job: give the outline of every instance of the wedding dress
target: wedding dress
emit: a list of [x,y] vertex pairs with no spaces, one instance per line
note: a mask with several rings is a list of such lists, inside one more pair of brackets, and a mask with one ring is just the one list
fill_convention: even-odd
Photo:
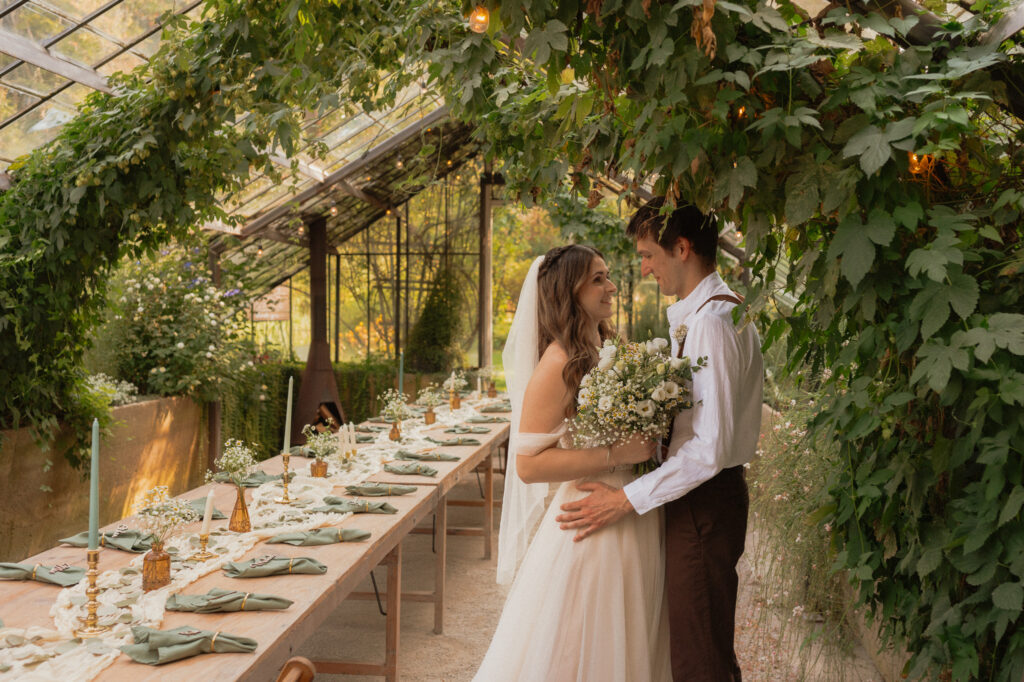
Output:
[[[498,582],[514,580],[493,638],[474,680],[480,682],[663,682],[671,681],[667,607],[665,603],[662,517],[660,509],[643,515],[630,514],[579,542],[573,542],[576,531],[562,531],[555,519],[563,503],[584,498],[588,493],[576,489],[576,481],[562,482],[546,510],[542,507],[548,484],[524,484],[515,472],[516,454],[534,455],[556,444],[572,447],[565,425],[551,434],[518,433],[525,386],[537,363],[536,278],[541,259],[536,260],[527,275],[503,356],[513,409],[498,554]],[[589,479],[620,488],[634,478],[628,465]],[[529,533],[543,512],[538,529],[527,547]]]

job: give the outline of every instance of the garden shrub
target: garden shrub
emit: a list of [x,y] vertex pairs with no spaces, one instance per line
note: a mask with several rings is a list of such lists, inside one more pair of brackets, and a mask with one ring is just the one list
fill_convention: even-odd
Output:
[[406,363],[410,368],[423,372],[448,372],[458,363],[461,353],[458,345],[465,324],[464,313],[465,302],[456,277],[450,268],[442,266],[438,270],[430,291],[419,318],[410,331],[406,354]]

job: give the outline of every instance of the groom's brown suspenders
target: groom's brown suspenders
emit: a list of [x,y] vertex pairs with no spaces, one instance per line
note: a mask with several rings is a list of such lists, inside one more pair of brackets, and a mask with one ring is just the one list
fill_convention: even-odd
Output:
[[[736,565],[744,549],[749,501],[742,466],[726,469],[682,497],[665,505],[666,561],[666,587],[668,595],[673,682],[742,682],[734,650],[735,610],[738,581]],[[744,300],[740,295],[715,295],[705,301],[696,312],[712,301],[727,301],[739,304]],[[681,342],[676,357],[682,357],[683,346]]]

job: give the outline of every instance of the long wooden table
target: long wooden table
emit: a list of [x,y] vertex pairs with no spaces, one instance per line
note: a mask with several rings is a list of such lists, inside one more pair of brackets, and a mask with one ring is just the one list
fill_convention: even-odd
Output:
[[[414,493],[383,498],[399,510],[396,514],[354,514],[335,525],[345,528],[358,528],[372,532],[369,541],[309,547],[258,543],[239,561],[270,553],[282,556],[311,556],[329,566],[325,575],[278,576],[255,579],[232,579],[215,570],[182,590],[190,594],[204,593],[214,587],[274,594],[293,600],[293,605],[282,611],[205,614],[166,611],[161,630],[187,625],[254,638],[259,645],[253,654],[221,654],[201,656],[157,667],[136,664],[123,655],[96,679],[124,681],[217,679],[262,681],[275,679],[285,662],[375,567],[383,563],[388,569],[386,647],[384,664],[336,661],[316,662],[317,672],[381,675],[390,680],[398,680],[399,623],[401,606],[401,541],[432,513],[436,513],[438,568],[433,595],[409,596],[416,601],[435,602],[435,632],[443,627],[447,492],[466,475],[482,465],[487,477],[484,532],[485,552],[489,553],[493,508],[490,483],[492,454],[508,439],[508,423],[488,424],[490,434],[471,434],[483,443],[479,446],[442,447],[438,449],[462,456],[458,462],[428,462],[439,472],[436,478],[377,474],[369,479],[414,485]],[[54,626],[48,613],[60,587],[25,581],[0,581],[0,618],[8,627]],[[61,562],[85,566],[85,549],[58,546],[19,563],[52,565]],[[235,490],[229,485],[206,485],[181,495],[186,500],[213,494],[216,507],[228,513],[234,504]],[[126,567],[136,555],[106,548],[100,552],[100,572]],[[283,467],[279,456],[260,464],[266,473],[279,473]],[[308,466],[304,458],[292,457],[292,467]],[[214,528],[227,526],[227,520],[214,522]],[[437,436],[447,436],[439,426]],[[119,522],[106,526],[112,531]]]

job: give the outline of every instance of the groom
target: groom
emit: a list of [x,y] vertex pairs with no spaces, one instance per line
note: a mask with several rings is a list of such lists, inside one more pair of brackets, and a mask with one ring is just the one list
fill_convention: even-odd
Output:
[[563,529],[581,529],[574,538],[578,541],[631,513],[645,514],[664,504],[665,518],[666,586],[668,600],[673,679],[677,682],[740,682],[741,676],[733,645],[737,587],[736,565],[744,550],[748,505],[743,465],[754,456],[760,427],[763,369],[759,338],[751,324],[733,324],[732,309],[741,302],[715,271],[718,231],[716,218],[689,206],[677,207],[666,220],[659,214],[663,201],[657,198],[637,211],[627,226],[627,234],[635,240],[643,276],[653,274],[663,292],[680,298],[667,309],[674,356],[707,357],[707,366],[694,373],[692,391],[694,407],[676,415],[664,464],[618,490],[598,482],[583,482],[577,487],[592,493],[578,502],[563,504],[557,520]]

